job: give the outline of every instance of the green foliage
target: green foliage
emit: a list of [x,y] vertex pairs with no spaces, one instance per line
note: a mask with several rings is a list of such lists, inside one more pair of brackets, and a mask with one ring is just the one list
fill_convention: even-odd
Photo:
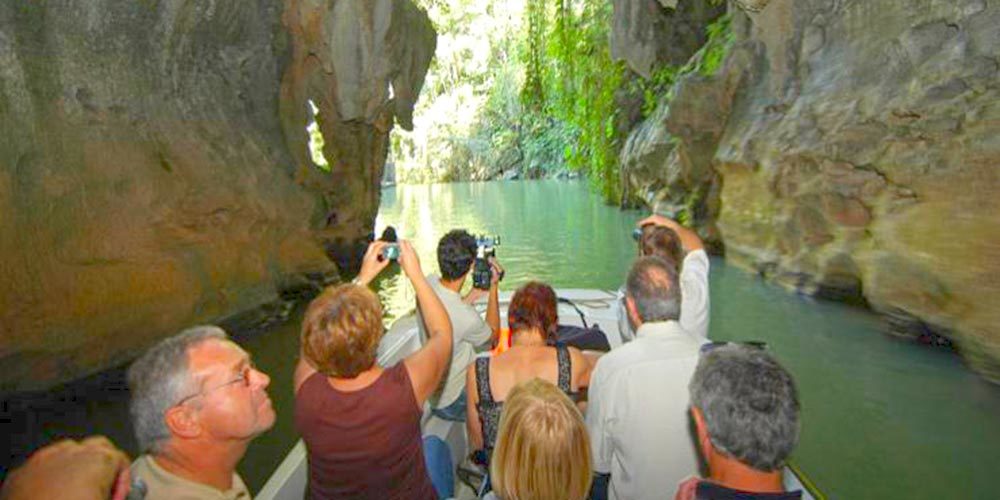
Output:
[[678,222],[687,227],[694,227],[696,224],[696,210],[700,205],[703,197],[701,191],[697,190],[687,192],[687,196],[685,197],[684,204],[678,215]]
[[642,115],[647,116],[670,98],[670,90],[681,77],[696,71],[706,75],[718,70],[733,41],[727,16],[708,28],[708,42],[687,65],[657,67],[649,79],[630,76],[623,63],[612,61],[608,40],[612,23],[612,2],[605,0],[460,0],[414,0],[430,14],[439,36],[437,52],[416,107],[416,127],[411,134],[394,129],[390,149],[399,182],[490,179],[514,169],[531,178],[571,169],[584,173],[609,202],[620,201],[619,154],[630,124],[619,108],[628,96],[642,96]]
[[643,98],[642,113],[643,118],[648,118],[659,105],[665,96],[669,96],[669,92],[679,76],[679,68],[673,65],[665,64],[656,69],[653,73],[650,78],[646,79],[641,78],[633,80],[630,84],[630,92],[633,93],[641,94]]
[[543,62],[545,47],[547,17],[546,12],[546,3],[539,0],[528,0],[525,13],[527,30],[526,37],[526,44],[523,55],[525,70],[525,79],[521,94],[521,100],[524,108],[532,112],[538,112],[544,104],[545,98],[543,87],[544,75]]
[[685,66],[679,70],[679,75],[684,75],[695,72],[705,76],[713,75],[719,70],[735,41],[735,36],[731,29],[731,16],[727,13],[708,26],[706,30],[708,35],[706,43],[696,52]]
[[330,165],[324,153],[325,141],[320,129],[321,116],[310,100],[309,105],[313,120],[308,126],[307,130],[310,136],[309,143],[310,154],[314,164],[320,169],[327,172],[330,172]]
[[[618,111],[615,96],[621,84],[625,70],[623,64],[612,61],[609,51],[608,39],[611,22],[611,2],[596,0],[556,0],[552,3],[528,1],[534,5],[526,19],[529,55],[540,49],[531,39],[543,33],[544,59],[541,65],[525,64],[525,93],[539,97],[543,105],[528,108],[529,112],[542,115],[531,120],[551,124],[540,129],[528,130],[527,145],[558,140],[568,141],[558,148],[565,166],[584,172],[608,202],[616,202],[620,195],[618,155],[623,136],[617,125]],[[543,85],[540,93],[530,87],[540,81]]]

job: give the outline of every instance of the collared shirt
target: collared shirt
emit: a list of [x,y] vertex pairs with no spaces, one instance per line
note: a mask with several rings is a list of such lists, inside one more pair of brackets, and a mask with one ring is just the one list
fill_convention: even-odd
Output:
[[[475,357],[476,348],[484,346],[492,337],[493,331],[480,315],[473,305],[463,302],[462,297],[456,292],[443,286],[438,275],[433,274],[428,276],[428,282],[442,302],[452,324],[453,336],[452,358],[448,370],[443,378],[443,383],[431,398],[432,404],[435,408],[444,408],[454,402],[465,389],[466,369]],[[422,317],[418,311],[418,323],[422,339],[427,339],[427,334]]]
[[252,498],[244,482],[237,473],[233,473],[232,487],[226,491],[221,491],[210,486],[192,481],[173,474],[160,467],[150,455],[142,455],[131,464],[131,474],[144,482],[147,488],[146,500],[251,500]]
[[[710,261],[707,254],[704,250],[700,249],[688,253],[683,260],[679,277],[681,292],[681,311],[679,321],[682,327],[690,333],[703,339],[708,339],[710,301],[708,280],[710,267]],[[624,286],[618,291],[619,303],[618,309],[619,329],[624,342],[630,341],[634,336],[634,332],[628,320],[624,300],[625,291]]]
[[586,420],[592,446],[595,472],[612,474],[608,491],[610,499],[667,499],[685,477],[698,474],[698,462],[694,438],[689,430],[689,400],[688,385],[696,366],[704,340],[684,330],[677,321],[645,323],[638,329],[636,339],[599,358],[591,379]]
[[692,478],[683,482],[676,493],[675,500],[801,500],[803,491],[798,490],[775,493],[762,493],[733,489],[717,483],[699,478]]

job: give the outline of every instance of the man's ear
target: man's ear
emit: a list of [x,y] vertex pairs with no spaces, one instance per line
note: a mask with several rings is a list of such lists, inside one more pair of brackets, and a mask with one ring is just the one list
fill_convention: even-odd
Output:
[[201,434],[202,429],[197,412],[185,405],[180,405],[169,408],[164,416],[165,423],[171,434],[183,438],[193,438]]
[[637,307],[633,298],[627,295],[626,294],[625,300],[626,308],[628,316],[633,326],[638,330],[638,326],[642,324],[642,322],[637,310]]
[[694,421],[698,444],[700,447],[704,458],[708,460],[712,448],[703,414],[699,408],[692,406],[690,410]]

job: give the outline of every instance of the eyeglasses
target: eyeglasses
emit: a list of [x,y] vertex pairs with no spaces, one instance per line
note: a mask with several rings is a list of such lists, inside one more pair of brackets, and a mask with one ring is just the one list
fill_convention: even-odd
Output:
[[768,346],[766,342],[762,341],[711,341],[704,344],[700,347],[700,354],[703,355],[717,348],[728,345],[737,345],[759,350],[766,350]]
[[252,363],[250,363],[242,370],[237,378],[183,398],[173,406],[179,406],[194,398],[206,395],[212,392],[238,383],[242,383],[244,388],[249,388],[251,384],[250,376],[252,371],[256,370],[256,366]]

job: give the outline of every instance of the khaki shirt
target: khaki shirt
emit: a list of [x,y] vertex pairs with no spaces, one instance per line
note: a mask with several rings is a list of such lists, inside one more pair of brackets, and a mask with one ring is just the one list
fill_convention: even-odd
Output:
[[191,481],[175,475],[160,467],[150,455],[142,455],[134,461],[131,467],[132,477],[141,479],[148,489],[144,500],[253,500],[241,477],[234,472],[232,488],[227,491],[221,491],[209,486]]

